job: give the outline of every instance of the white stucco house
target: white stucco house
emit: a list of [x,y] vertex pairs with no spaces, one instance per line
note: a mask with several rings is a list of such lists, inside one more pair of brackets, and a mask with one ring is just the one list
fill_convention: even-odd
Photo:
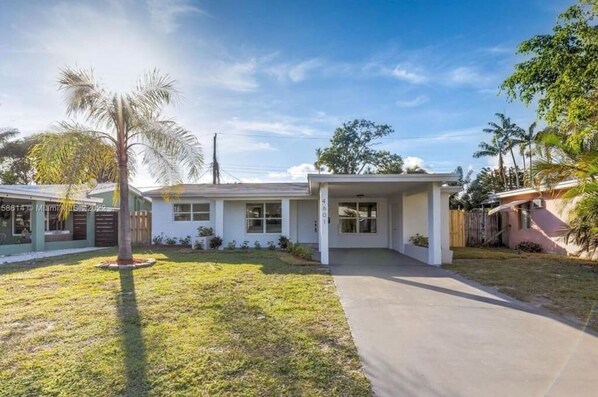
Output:
[[[148,191],[145,195],[152,198],[152,234],[173,237],[197,236],[197,227],[202,226],[212,227],[217,235],[222,237],[225,245],[232,241],[239,243],[248,240],[252,245],[256,240],[265,246],[269,240],[276,242],[282,234],[292,241],[312,245],[318,249],[322,264],[329,264],[329,248],[390,248],[431,265],[438,265],[451,262],[452,256],[449,245],[449,196],[461,189],[445,185],[458,180],[458,176],[454,174],[343,175],[309,174],[307,183],[188,184]],[[417,233],[429,237],[428,248],[414,246],[408,240]]]

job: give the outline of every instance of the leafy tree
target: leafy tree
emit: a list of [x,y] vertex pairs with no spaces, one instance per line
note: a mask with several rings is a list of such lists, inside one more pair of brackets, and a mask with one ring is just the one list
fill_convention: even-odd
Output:
[[317,158],[316,167],[327,167],[332,173],[341,174],[384,173],[401,173],[403,165],[402,157],[387,151],[373,149],[380,139],[395,132],[390,126],[383,124],[379,125],[367,120],[354,120],[346,123],[336,129],[328,147],[316,151]]
[[[533,186],[533,165],[534,143],[538,140],[539,132],[536,132],[537,123],[533,122],[528,128],[528,130],[520,129],[517,137],[520,151],[523,161],[524,175],[528,175],[527,180],[528,186]],[[526,156],[529,156],[529,174],[527,171]]]
[[[173,102],[177,93],[174,87],[174,82],[168,75],[164,75],[155,70],[142,76],[133,92],[117,93],[107,91],[95,79],[92,71],[67,69],[62,70],[59,81],[59,88],[65,93],[68,115],[81,114],[90,127],[66,122],[61,124],[64,139],[57,140],[56,144],[67,149],[40,150],[40,163],[49,165],[54,161],[66,162],[71,159],[75,160],[70,166],[76,169],[67,173],[69,187],[78,182],[79,168],[84,168],[94,160],[82,160],[86,155],[95,156],[95,151],[82,152],[80,148],[89,142],[101,142],[111,147],[116,158],[117,177],[120,199],[118,246],[118,264],[132,263],[130,226],[129,191],[129,179],[135,170],[134,166],[137,153],[141,156],[141,163],[146,166],[151,175],[160,183],[168,184],[181,182],[182,168],[188,169],[188,176],[193,179],[199,176],[203,161],[201,147],[196,137],[171,119],[162,116],[163,107]],[[70,188],[65,196],[65,204],[69,203]],[[77,139],[79,143],[73,144],[70,139]],[[43,174],[45,170],[37,170]]]
[[546,119],[550,125],[559,124],[585,124],[584,130],[591,129],[591,125],[595,127],[598,120],[598,40],[598,27],[595,22],[598,15],[598,0],[583,0],[570,7],[560,15],[552,34],[537,35],[519,45],[517,52],[527,58],[515,66],[515,72],[504,81],[501,86],[511,100],[520,99],[528,105],[536,98],[538,102],[537,111],[540,117]]
[[[117,156],[114,145],[108,143],[99,136],[78,129],[78,125],[62,124],[62,133],[46,133],[39,136],[36,143],[29,152],[29,159],[36,169],[35,182],[42,184],[75,184],[92,185],[97,183],[118,181],[118,167]],[[129,170],[135,170],[134,157],[129,157]],[[73,163],[78,165],[72,168]]]
[[[459,178],[457,182],[449,182],[448,185],[451,186],[460,186],[465,188],[471,183],[471,179],[474,171],[470,169],[466,174],[462,168],[463,167],[459,166],[455,169],[454,173],[458,175]],[[449,198],[449,205],[451,209],[456,209],[466,207],[460,199],[464,194],[466,192],[461,192],[453,194]]]
[[31,184],[34,180],[34,167],[27,155],[32,146],[37,142],[39,136],[35,135],[21,139],[10,141],[4,144],[0,149],[0,159],[2,159],[2,164],[0,172],[0,179],[3,184]]
[[[485,129],[484,132],[491,133],[496,139],[500,143],[499,147],[501,147],[503,152],[502,154],[510,153],[515,170],[518,171],[517,163],[515,158],[513,148],[519,144],[519,140],[518,137],[522,135],[521,128],[512,122],[510,118],[501,113],[496,113],[496,117],[499,119],[499,123],[491,122],[488,123],[490,127]],[[518,177],[518,172],[515,173],[517,178],[516,183],[517,188],[521,186]]]

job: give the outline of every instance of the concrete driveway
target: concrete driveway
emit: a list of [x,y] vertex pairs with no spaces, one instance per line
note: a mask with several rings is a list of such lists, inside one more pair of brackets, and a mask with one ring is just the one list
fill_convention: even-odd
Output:
[[390,250],[331,250],[331,269],[366,373],[377,396],[598,396],[598,337],[575,328],[565,321],[443,270],[423,264]]

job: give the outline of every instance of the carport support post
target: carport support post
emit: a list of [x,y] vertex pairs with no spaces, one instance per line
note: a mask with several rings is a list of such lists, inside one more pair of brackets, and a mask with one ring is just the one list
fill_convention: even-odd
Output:
[[[220,199],[215,200],[215,207],[214,220],[215,218],[214,227],[214,234],[224,239],[224,200]],[[218,248],[222,250],[222,247]]]
[[441,186],[437,183],[430,183],[428,189],[428,237],[429,241],[428,254],[428,264],[433,265],[442,265],[441,237],[442,235],[441,216]]
[[290,222],[291,218],[290,213],[290,200],[288,199],[282,199],[281,202],[281,212],[282,220],[281,231],[281,235],[285,236],[290,239]]
[[33,251],[45,251],[45,201],[32,201],[31,215],[30,220],[31,238]]
[[329,225],[328,221],[329,217],[328,183],[321,183],[319,192],[320,196],[319,205],[319,242],[320,260],[322,264],[327,265],[329,264]]

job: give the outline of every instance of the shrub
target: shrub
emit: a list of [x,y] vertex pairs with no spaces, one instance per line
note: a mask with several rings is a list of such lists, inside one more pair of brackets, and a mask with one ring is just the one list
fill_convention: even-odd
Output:
[[254,246],[256,250],[260,250],[261,248],[261,244],[260,242],[256,240],[254,243]]
[[229,242],[226,247],[227,250],[235,250],[236,248],[236,242],[237,241],[233,240]]
[[204,247],[202,242],[200,241],[196,241],[194,247],[194,249],[199,250],[204,250]]
[[275,250],[276,248],[276,246],[274,242],[272,241],[268,241],[267,244],[268,249],[271,250]]
[[164,233],[162,233],[159,235],[154,236],[152,240],[153,244],[160,245],[164,243]]
[[178,241],[174,238],[170,237],[166,237],[165,240],[166,244],[171,245],[175,245],[177,242]]
[[249,241],[245,240],[245,242],[244,240],[240,247],[243,250],[248,250],[249,248]]
[[279,244],[280,248],[284,250],[288,248],[289,240],[286,236],[281,235],[279,238]]
[[201,226],[197,229],[200,237],[207,237],[212,236],[214,235],[213,228],[209,227]]
[[303,259],[310,260],[312,259],[312,250],[310,247],[302,245],[298,243],[296,244],[290,244],[289,248],[289,252],[293,255]]
[[423,247],[427,247],[429,246],[429,242],[428,237],[421,235],[417,232],[414,236],[410,237],[409,241],[414,245],[416,246]]
[[190,237],[189,235],[184,238],[179,238],[179,244],[184,245],[190,245],[191,243],[191,235]]
[[542,252],[542,247],[540,244],[533,242],[527,241],[526,241],[518,243],[515,248],[519,251],[521,252],[538,253]]
[[222,238],[218,236],[215,236],[210,239],[210,248],[215,249],[217,249],[222,246],[223,242]]

